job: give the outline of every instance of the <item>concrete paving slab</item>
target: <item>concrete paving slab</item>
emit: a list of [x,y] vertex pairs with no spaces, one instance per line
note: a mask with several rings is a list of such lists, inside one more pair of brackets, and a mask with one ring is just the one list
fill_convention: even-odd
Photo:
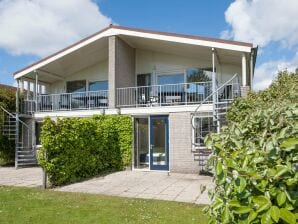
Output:
[[0,185],[13,186],[37,187],[42,187],[42,176],[43,178],[42,170],[40,167],[36,167],[24,168],[16,169],[13,167],[1,167],[0,170]]
[[[165,200],[184,202],[202,204],[209,204],[210,201],[206,190],[202,195],[200,189],[200,185],[203,184],[207,186],[207,189],[212,186],[212,178],[195,174],[189,174],[169,173],[163,172],[129,171],[121,171],[102,176],[97,177],[81,182],[68,185],[53,189],[56,191],[79,192],[100,194],[139,198]],[[13,167],[0,167],[0,185],[17,186],[38,187],[42,187],[42,169],[38,167],[17,169],[17,170]]]

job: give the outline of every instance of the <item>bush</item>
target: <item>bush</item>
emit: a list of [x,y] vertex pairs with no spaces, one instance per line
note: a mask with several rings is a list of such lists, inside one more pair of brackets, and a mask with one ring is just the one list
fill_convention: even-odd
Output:
[[257,109],[267,108],[271,106],[273,103],[286,101],[290,103],[298,103],[298,73],[289,73],[285,71],[279,73],[276,81],[273,82],[270,87],[263,91],[255,92],[250,92],[246,98],[239,98],[234,101],[232,107],[230,107],[228,111],[227,116],[228,121],[233,122],[239,122],[243,121],[246,117],[250,115],[251,112]]
[[14,141],[9,141],[7,137],[2,135],[2,133],[0,133],[0,165],[4,165],[13,163],[14,161],[15,154],[15,150],[14,145],[15,145]]
[[15,112],[16,100],[15,91],[14,91],[10,89],[0,89],[0,106],[4,107],[7,110],[11,112]]
[[60,185],[77,181],[108,171],[122,170],[130,164],[131,159],[132,137],[132,121],[129,116],[111,115],[102,115],[89,118],[74,118],[58,119],[56,123],[49,118],[45,119],[42,126],[41,137],[42,148],[38,154],[38,160],[41,166],[47,171],[51,184],[56,185]]
[[265,91],[257,93],[252,93],[245,99],[240,99],[235,102],[230,111],[228,127],[223,128],[220,134],[212,134],[205,139],[205,143],[213,149],[213,154],[209,162],[213,164],[215,184],[215,188],[209,192],[212,203],[207,209],[211,223],[295,223],[298,215],[298,106],[297,101],[298,97],[297,84],[297,74],[288,74],[284,72],[279,75],[278,80]]
[[[2,126],[4,121],[3,120],[2,114],[0,116],[0,165],[4,165],[8,164],[13,163],[14,159],[15,147],[15,142],[13,141],[9,141],[6,137],[2,135]],[[0,89],[0,106],[4,107],[7,111],[14,112],[15,110],[15,101],[16,103],[15,97],[15,93],[13,90],[9,89]],[[0,110],[1,114],[3,112]]]

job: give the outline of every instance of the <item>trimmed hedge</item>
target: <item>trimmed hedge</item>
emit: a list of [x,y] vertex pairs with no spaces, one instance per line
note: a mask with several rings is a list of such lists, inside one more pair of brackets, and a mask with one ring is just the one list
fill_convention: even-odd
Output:
[[130,116],[114,115],[101,115],[90,118],[73,118],[59,119],[55,122],[49,118],[45,119],[42,126],[41,137],[42,148],[38,154],[38,160],[40,165],[47,171],[49,179],[52,185],[60,185],[78,181],[90,177],[94,176],[103,172],[121,170],[130,165],[131,160],[132,140],[132,120]]

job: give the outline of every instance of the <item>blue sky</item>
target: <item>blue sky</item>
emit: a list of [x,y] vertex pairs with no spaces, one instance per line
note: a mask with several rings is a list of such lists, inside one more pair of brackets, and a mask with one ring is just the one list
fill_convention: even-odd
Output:
[[[226,0],[149,0],[99,0],[95,1],[87,0],[66,0],[62,2],[58,0],[40,0],[24,1],[2,0],[0,4],[0,28],[3,32],[0,36],[0,83],[13,84],[12,73],[21,68],[79,39],[99,30],[112,22],[125,26],[212,37],[221,37],[244,41],[248,41],[260,46],[259,56],[257,61],[255,82],[258,89],[266,87],[274,77],[277,70],[286,68],[292,70],[297,67],[298,59],[297,53],[298,35],[298,15],[290,9],[298,5],[296,0],[288,0],[286,6],[276,0],[238,0],[238,2]],[[275,16],[286,11],[285,15],[281,20]],[[85,16],[79,16],[83,11]]]

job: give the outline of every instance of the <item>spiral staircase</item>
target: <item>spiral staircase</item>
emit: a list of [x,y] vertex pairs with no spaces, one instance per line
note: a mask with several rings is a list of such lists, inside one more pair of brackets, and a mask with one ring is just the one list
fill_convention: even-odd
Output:
[[196,133],[200,134],[198,135],[199,141],[194,140],[192,143],[192,147],[191,151],[194,157],[194,161],[198,161],[200,174],[209,174],[210,170],[207,165],[208,158],[212,152],[212,150],[206,147],[203,142],[206,135],[211,132],[216,133],[220,132],[221,127],[226,126],[226,114],[230,105],[233,101],[233,99],[240,96],[240,89],[239,78],[236,73],[231,79],[220,85],[208,96],[207,96],[195,110],[192,115],[192,120],[191,118],[193,133],[194,135],[193,140],[197,137]]
[[20,119],[18,115],[8,111],[4,108],[0,106],[2,126],[0,126],[1,131],[3,136],[5,136],[11,141],[15,143],[15,166],[16,168],[20,167],[36,165],[37,164],[36,155],[36,151],[34,146],[32,143],[32,129],[30,126]]

